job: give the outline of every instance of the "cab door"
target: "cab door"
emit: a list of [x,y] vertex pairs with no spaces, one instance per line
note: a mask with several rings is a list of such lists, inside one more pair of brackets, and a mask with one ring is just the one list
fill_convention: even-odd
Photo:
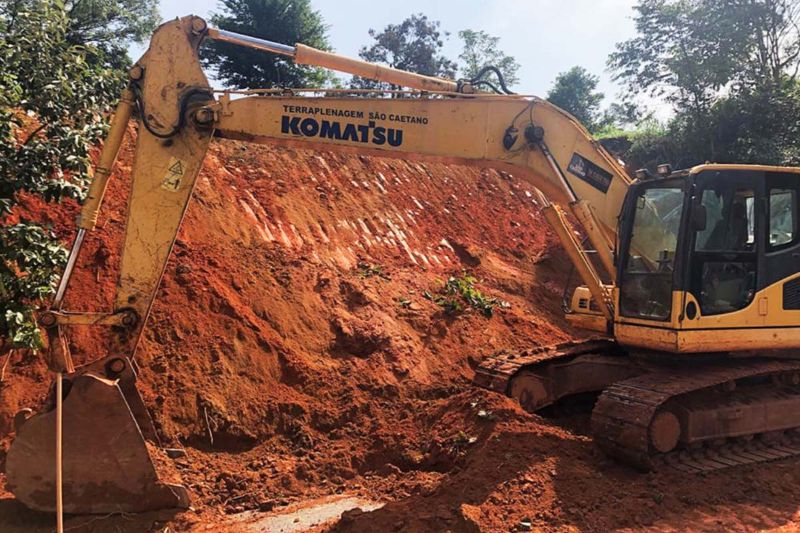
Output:
[[[695,176],[693,217],[702,212],[706,223],[699,229],[695,222],[690,257],[687,265],[688,275],[684,281],[685,289],[691,293],[699,306],[699,314],[704,317],[734,312],[745,308],[753,301],[757,288],[764,243],[763,233],[764,203],[763,172],[736,170],[706,170]],[[691,306],[688,310],[690,320],[693,314]]]
[[619,298],[618,305],[618,319],[629,324],[653,322],[662,328],[673,321],[673,296],[676,274],[680,274],[680,237],[688,191],[686,180],[681,178],[660,180],[640,184],[632,188],[626,203],[622,227],[623,237],[618,275]]
[[800,310],[800,245],[799,217],[800,197],[800,174],[785,172],[765,172],[766,196],[766,242],[762,276],[759,281],[759,290],[778,284],[781,285],[782,300],[781,311],[796,311]]

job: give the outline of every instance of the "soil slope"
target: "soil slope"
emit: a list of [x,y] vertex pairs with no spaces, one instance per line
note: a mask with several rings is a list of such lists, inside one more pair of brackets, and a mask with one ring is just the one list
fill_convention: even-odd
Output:
[[[141,367],[140,388],[164,442],[188,451],[176,464],[194,497],[194,510],[183,513],[70,519],[70,524],[82,531],[156,531],[216,527],[229,531],[227,514],[248,510],[266,511],[308,498],[346,492],[388,504],[369,513],[349,512],[333,529],[341,531],[509,531],[528,521],[533,529],[601,531],[647,527],[659,530],[795,528],[800,475],[796,459],[691,478],[676,472],[642,475],[604,459],[584,433],[585,416],[552,421],[526,414],[508,399],[469,386],[475,363],[487,354],[556,342],[579,336],[560,317],[561,292],[569,269],[526,184],[513,176],[464,168],[215,142],[208,156],[136,359]],[[67,297],[67,309],[107,310],[113,295],[133,145],[127,145],[120,156],[98,230],[89,237]],[[18,408],[38,406],[50,382],[38,358],[19,353],[9,362],[6,381],[0,385],[0,433],[4,450],[13,436],[11,420]],[[467,271],[478,278],[478,289],[511,305],[487,317],[474,309],[450,316],[430,298],[449,276]],[[48,530],[52,518],[24,510],[6,493],[0,501],[0,525],[4,531]],[[70,239],[76,205],[44,206],[29,198],[22,215],[50,223],[65,240]],[[105,355],[102,331],[73,331],[70,346],[78,361]]]

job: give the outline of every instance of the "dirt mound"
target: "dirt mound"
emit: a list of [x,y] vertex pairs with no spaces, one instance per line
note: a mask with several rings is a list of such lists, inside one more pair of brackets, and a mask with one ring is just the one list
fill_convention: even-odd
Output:
[[[317,490],[391,464],[401,469],[436,469],[425,430],[431,418],[418,407],[466,387],[471,375],[469,360],[511,344],[520,347],[568,338],[566,332],[554,324],[561,257],[542,263],[553,237],[544,228],[530,190],[509,175],[433,165],[282,150],[226,142],[213,144],[170,262],[137,359],[143,370],[139,385],[164,440],[204,456],[185,476],[203,503],[247,508]],[[88,238],[66,300],[68,309],[101,310],[110,309],[124,221],[124,206],[133,148],[128,144],[122,151],[98,227]],[[0,433],[10,436],[12,415],[21,407],[36,407],[49,383],[42,366],[32,355],[13,359],[0,401]],[[430,297],[449,275],[459,275],[463,267],[480,277],[479,289],[512,305],[491,319],[473,311],[450,317]],[[50,224],[67,241],[77,207],[69,202],[53,208],[30,198],[22,215]],[[80,327],[69,340],[77,361],[105,355],[102,332]]]
[[[721,496],[708,495],[703,482],[677,476],[641,476],[609,462],[594,450],[588,437],[522,412],[512,401],[470,386],[473,365],[485,354],[566,340],[574,335],[560,316],[561,289],[569,267],[541,217],[530,188],[512,175],[464,168],[250,146],[232,142],[213,143],[138,353],[142,394],[165,444],[187,447],[187,457],[176,460],[198,508],[171,522],[176,527],[226,521],[224,513],[271,509],[306,498],[347,492],[388,504],[370,513],[350,512],[335,528],[342,531],[507,531],[522,523],[542,528],[599,530],[662,523],[680,528],[696,522],[720,528],[716,517],[731,509],[752,510],[755,496],[742,485],[728,485],[723,473],[708,476]],[[90,234],[66,300],[69,309],[109,310],[114,288],[132,148],[127,144],[120,157],[97,232]],[[9,445],[12,415],[21,407],[37,407],[50,381],[37,357],[21,355],[12,360],[0,392],[0,443]],[[773,495],[747,525],[789,523],[797,477],[792,461],[738,471],[739,482],[762,471],[771,473],[750,482]],[[474,309],[450,316],[435,299],[443,281],[466,270],[478,279],[477,287],[488,296],[511,304],[488,317]],[[65,240],[70,236],[77,207],[69,203],[53,208],[28,199],[23,215],[50,223]],[[106,355],[102,333],[88,328],[72,332],[69,345],[78,360]],[[150,517],[131,523],[121,519],[97,527],[135,531],[163,528],[163,519]],[[14,512],[28,526],[46,522],[0,499],[0,512]]]

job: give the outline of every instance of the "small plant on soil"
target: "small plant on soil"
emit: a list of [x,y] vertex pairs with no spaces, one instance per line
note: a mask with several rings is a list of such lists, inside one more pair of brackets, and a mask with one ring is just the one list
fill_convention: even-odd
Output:
[[486,317],[492,317],[495,308],[506,308],[511,307],[509,303],[500,299],[487,297],[479,290],[475,286],[477,279],[464,271],[460,277],[451,276],[443,285],[435,296],[426,291],[425,296],[444,309],[445,313],[451,315],[460,313],[466,309],[471,308],[478,310]]
[[378,277],[386,280],[390,279],[388,275],[384,273],[380,265],[375,265],[364,262],[359,262],[357,267],[359,275],[363,278]]

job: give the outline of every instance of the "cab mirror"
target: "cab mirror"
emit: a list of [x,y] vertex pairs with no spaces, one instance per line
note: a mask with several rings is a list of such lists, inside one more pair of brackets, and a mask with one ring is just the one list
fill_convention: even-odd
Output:
[[692,209],[692,226],[693,230],[698,232],[703,231],[707,228],[707,211],[705,206],[701,204],[695,204]]

